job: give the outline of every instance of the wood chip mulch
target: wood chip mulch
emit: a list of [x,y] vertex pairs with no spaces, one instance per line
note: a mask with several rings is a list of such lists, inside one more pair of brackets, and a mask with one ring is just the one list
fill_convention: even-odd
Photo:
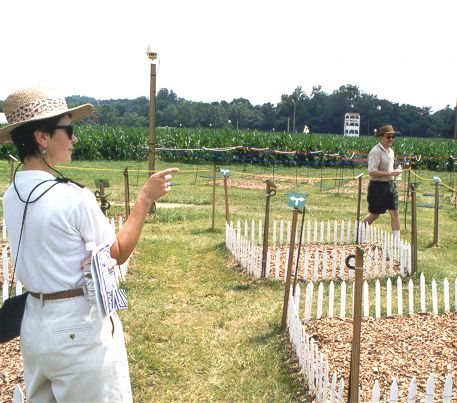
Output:
[[[15,386],[19,383],[24,392],[23,375],[23,364],[20,346],[19,337],[7,343],[0,344],[0,402],[11,402]],[[13,270],[10,257],[8,270],[9,274],[9,281],[11,282],[13,275]],[[2,241],[0,245],[2,251],[4,246],[8,246],[8,255],[9,253],[9,243]],[[0,275],[0,288],[3,284],[3,275]]]
[[[390,387],[393,378],[397,380],[399,392],[399,402],[406,402],[410,381],[416,376],[418,401],[424,401],[426,382],[431,372],[435,377],[435,401],[442,401],[444,383],[447,375],[451,374],[455,385],[457,378],[457,312],[438,316],[426,313],[380,319],[366,318],[362,319],[361,336],[360,381],[361,402],[370,402],[374,382],[378,380],[381,390],[381,402],[389,401]],[[305,323],[305,330],[317,343],[320,350],[329,361],[330,377],[336,369],[338,379],[343,375],[346,391],[348,386],[353,325],[352,319],[326,318]],[[452,401],[457,401],[457,391],[454,385]]]
[[19,384],[24,392],[25,388],[23,381],[23,364],[20,346],[19,337],[9,342],[0,345],[0,402],[11,402],[12,400],[14,389],[17,384]]
[[[345,256],[355,253],[355,245],[347,244],[310,244],[301,247],[298,271],[298,278],[303,281],[304,271],[305,249],[309,250],[308,271],[308,281],[312,280],[314,273],[314,259],[316,250],[319,250],[318,280],[321,280],[324,269],[323,262],[323,255],[325,249],[327,252],[327,263],[325,267],[326,277],[327,281],[331,278],[333,262],[333,249],[335,248],[337,252],[336,269],[336,276],[338,281],[342,280],[339,277],[341,261],[341,256],[343,252]],[[280,270],[280,278],[284,280],[284,269],[287,264],[286,259],[286,255],[289,248],[289,244],[275,244],[270,247],[270,253],[271,257],[270,264],[270,276],[274,277],[275,273],[276,257],[276,252],[279,248],[281,257]],[[374,273],[375,254],[376,246],[369,244],[363,244],[365,260],[369,253],[371,257],[370,272],[373,279]],[[380,267],[382,260],[382,249],[378,247],[378,278],[382,275]],[[399,275],[400,271],[399,262],[394,258],[393,267],[393,275]],[[344,275],[344,280],[349,281],[349,270],[345,266]],[[386,266],[386,276],[389,276],[389,261],[387,257]],[[366,271],[364,269],[364,279],[368,278]],[[293,273],[295,272],[295,264],[293,264]],[[366,267],[366,260],[363,267]],[[351,263],[354,264],[354,259]]]

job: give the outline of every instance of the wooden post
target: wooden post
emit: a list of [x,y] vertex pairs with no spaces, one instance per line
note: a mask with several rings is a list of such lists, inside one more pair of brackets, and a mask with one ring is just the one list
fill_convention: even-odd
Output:
[[10,154],[8,155],[10,159],[9,158],[10,170],[10,174],[9,178],[11,184],[12,183],[14,176],[14,163],[19,161],[19,160],[12,155]]
[[417,214],[416,197],[416,193],[417,183],[410,183],[411,189],[411,274],[413,275],[417,273],[417,253],[418,249],[417,242]]
[[95,194],[96,198],[100,200],[100,206],[101,210],[106,217],[106,211],[110,208],[110,204],[105,195],[105,189],[106,187],[110,187],[109,181],[106,179],[97,179],[93,182],[95,182],[95,186],[99,186],[99,190],[94,192],[96,193]]
[[151,176],[155,171],[155,114],[156,92],[156,64],[151,62],[150,79],[150,102],[149,125],[149,137],[148,170],[148,175]]
[[305,212],[305,208],[303,208],[302,215],[301,225],[300,230],[300,234],[299,238],[297,256],[295,269],[294,276],[294,280],[292,289],[293,291],[293,296],[295,296],[296,284],[297,282],[299,265],[301,248],[303,235],[304,224]]
[[361,202],[362,186],[362,178],[363,174],[361,172],[356,178],[358,181],[358,194],[356,218],[357,223],[356,240],[356,244],[359,244],[359,237],[360,217]]
[[12,183],[14,174],[14,160],[12,159],[9,160],[10,168],[10,174],[9,178],[11,184]]
[[263,239],[262,262],[261,277],[265,279],[266,273],[266,265],[268,249],[269,233],[269,224],[270,202],[270,198],[276,194],[276,185],[272,182],[270,180],[266,180],[266,200],[265,215],[264,228]]
[[215,208],[216,188],[216,172],[217,166],[216,168],[216,164],[214,161],[213,172],[212,192],[212,224],[211,228],[214,229],[215,227]]
[[124,190],[125,208],[125,212],[126,218],[128,218],[130,214],[130,201],[129,184],[129,180],[128,167],[126,167],[123,172],[124,178]]
[[225,201],[226,219],[226,223],[229,224],[230,222],[229,200],[228,197],[228,177],[226,176],[224,176],[224,189]]
[[438,246],[438,227],[439,207],[439,187],[440,183],[437,179],[437,181],[435,181],[435,186],[434,207],[434,225],[433,242],[433,246]]
[[449,168],[451,179],[451,197],[455,196],[454,195],[454,189],[455,183],[454,179],[455,175],[455,161],[457,157],[455,157],[451,155],[448,159]]
[[101,209],[104,215],[106,216],[106,207],[104,202],[105,200],[105,188],[104,183],[102,180],[100,183],[100,195],[101,205]]
[[285,287],[284,297],[283,310],[281,324],[281,330],[285,330],[287,319],[287,315],[290,292],[291,275],[293,259],[294,255],[295,237],[296,230],[297,226],[297,220],[299,211],[298,208],[294,208],[293,212],[291,234],[290,238],[289,257],[287,267],[287,273]]
[[410,198],[410,191],[412,190],[411,185],[411,168],[412,167],[408,166],[408,175],[407,190],[405,202],[404,224],[406,231],[407,221],[407,217],[408,205]]
[[359,403],[359,377],[360,355],[361,320],[362,314],[362,303],[363,281],[363,250],[356,244],[355,269],[354,292],[354,307],[353,332],[351,358],[350,379],[348,395],[348,402],[353,403]]

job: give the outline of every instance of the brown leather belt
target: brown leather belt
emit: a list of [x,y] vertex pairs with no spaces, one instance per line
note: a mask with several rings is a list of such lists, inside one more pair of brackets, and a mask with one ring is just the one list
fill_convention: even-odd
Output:
[[84,292],[82,288],[81,288],[70,290],[58,292],[46,294],[42,293],[39,293],[29,292],[32,296],[38,299],[47,300],[65,299],[84,295]]

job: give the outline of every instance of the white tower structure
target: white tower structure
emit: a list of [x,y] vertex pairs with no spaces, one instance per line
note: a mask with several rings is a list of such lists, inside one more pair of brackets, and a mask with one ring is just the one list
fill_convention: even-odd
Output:
[[345,114],[344,125],[344,135],[347,136],[356,136],[358,137],[360,133],[360,114],[358,113],[352,112],[348,112]]

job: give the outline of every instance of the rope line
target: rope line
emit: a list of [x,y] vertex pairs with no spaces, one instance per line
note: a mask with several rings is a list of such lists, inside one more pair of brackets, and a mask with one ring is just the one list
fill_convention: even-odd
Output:
[[[108,168],[82,167],[70,166],[58,166],[55,168],[79,171],[88,171],[111,172],[123,172],[125,168],[120,169]],[[354,174],[353,176],[335,177],[327,177],[323,176],[315,177],[300,177],[300,181],[313,180],[327,181],[334,180],[353,180],[358,177]],[[433,179],[424,178],[418,174],[411,168],[406,168],[403,172],[409,171],[416,177],[427,182],[433,182]],[[196,170],[180,170],[180,173],[197,173],[212,172],[212,169],[200,169]],[[251,173],[236,171],[232,171],[230,172],[242,176],[250,176],[257,177],[263,175],[258,173]],[[140,173],[159,172],[157,171],[150,171],[146,169],[138,169],[130,168],[131,172]],[[456,189],[441,181],[441,185],[450,191],[457,193],[457,189]],[[297,176],[280,175],[279,178],[286,180],[296,180]],[[1,160],[0,163],[5,165],[11,163],[8,161]],[[368,174],[362,174],[365,176]],[[269,176],[274,176],[270,174]]]

